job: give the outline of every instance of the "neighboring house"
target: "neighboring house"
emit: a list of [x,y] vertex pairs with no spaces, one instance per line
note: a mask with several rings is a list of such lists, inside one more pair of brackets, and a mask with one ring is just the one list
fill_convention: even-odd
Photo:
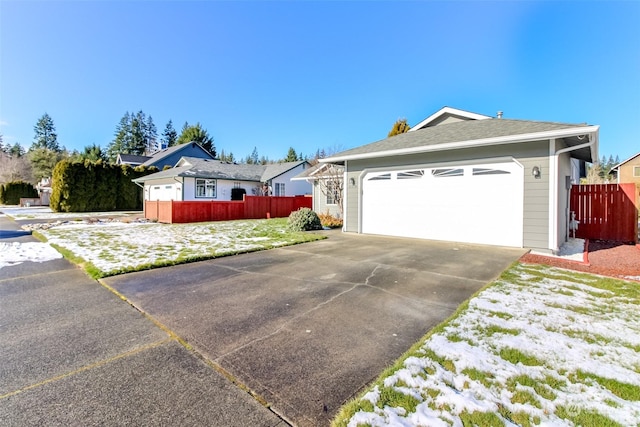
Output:
[[172,168],[132,180],[144,188],[144,200],[179,201],[216,200],[225,201],[232,200],[232,193],[236,194],[235,198],[242,199],[242,193],[250,195],[265,195],[262,191],[265,183],[270,196],[286,196],[305,195],[311,193],[311,186],[308,182],[292,181],[290,180],[311,165],[306,161],[302,161],[263,165],[230,163],[217,160],[189,157],[182,157]]
[[635,183],[636,185],[640,185],[640,152],[619,163],[611,168],[611,174],[614,175],[616,183]]
[[556,252],[568,236],[569,193],[572,183],[579,183],[579,170],[571,159],[588,162],[598,158],[599,126],[509,119],[496,118],[445,107],[405,133],[339,153],[320,162],[345,165],[344,231],[529,248],[547,252]]
[[132,166],[141,166],[149,167],[154,166],[161,170],[167,167],[172,167],[183,157],[188,157],[209,159],[213,160],[214,158],[211,154],[196,142],[190,142],[183,144],[169,147],[154,153],[150,156],[141,156],[126,154],[118,154],[116,164],[128,164]]
[[121,165],[126,164],[134,167],[142,164],[152,158],[149,156],[141,156],[130,154],[125,154],[121,153],[117,155],[116,164]]
[[313,205],[313,210],[318,213],[328,213],[337,218],[342,218],[343,197],[344,167],[339,165],[323,163],[319,163],[311,167],[292,179],[295,181],[304,181],[308,182],[312,185]]

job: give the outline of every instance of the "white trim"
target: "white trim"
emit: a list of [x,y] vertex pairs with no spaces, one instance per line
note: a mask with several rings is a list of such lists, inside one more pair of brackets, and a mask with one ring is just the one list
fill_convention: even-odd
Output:
[[444,107],[430,116],[420,122],[410,129],[409,128],[409,132],[413,131],[418,130],[429,124],[431,122],[441,117],[446,114],[450,114],[464,117],[473,120],[478,120],[491,119],[492,117],[476,113],[474,113],[450,107]]
[[539,140],[545,140],[589,134],[595,136],[599,129],[599,125],[594,125],[550,131],[531,133],[462,141],[432,145],[382,151],[325,158],[318,160],[322,163],[331,163],[340,162],[348,160],[357,160],[384,157],[440,151],[492,145],[508,144]]
[[548,182],[549,192],[549,217],[548,246],[554,253],[558,250],[557,233],[557,169],[558,165],[557,156],[555,148],[556,144],[556,139],[549,139],[549,178]]

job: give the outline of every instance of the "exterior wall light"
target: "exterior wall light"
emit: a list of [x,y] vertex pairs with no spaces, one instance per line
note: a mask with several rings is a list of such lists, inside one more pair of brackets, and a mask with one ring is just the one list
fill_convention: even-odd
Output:
[[355,183],[355,178],[351,177],[350,180],[350,184],[351,186],[355,186],[356,182]]
[[539,179],[541,176],[541,171],[539,166],[534,166],[532,169],[532,176],[537,179]]

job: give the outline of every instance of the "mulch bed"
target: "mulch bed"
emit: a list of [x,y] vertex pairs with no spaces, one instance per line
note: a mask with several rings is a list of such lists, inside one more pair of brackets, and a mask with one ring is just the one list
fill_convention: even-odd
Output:
[[[522,262],[548,265],[578,271],[631,280],[629,276],[640,276],[640,245],[633,245],[616,242],[596,240],[589,240],[586,245],[588,249],[587,258],[589,263],[586,263],[539,255],[526,254],[519,260]],[[640,278],[635,280],[640,282]]]

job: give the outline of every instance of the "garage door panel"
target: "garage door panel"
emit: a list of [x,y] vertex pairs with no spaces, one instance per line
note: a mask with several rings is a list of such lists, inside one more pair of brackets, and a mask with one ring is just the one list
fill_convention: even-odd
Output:
[[363,185],[362,214],[362,232],[366,233],[511,246],[522,246],[522,207],[523,175],[522,168],[514,162],[467,166],[457,166],[450,168],[423,168],[423,175],[416,176],[416,170],[411,171],[415,175],[407,178],[403,171],[388,171],[365,176]]

